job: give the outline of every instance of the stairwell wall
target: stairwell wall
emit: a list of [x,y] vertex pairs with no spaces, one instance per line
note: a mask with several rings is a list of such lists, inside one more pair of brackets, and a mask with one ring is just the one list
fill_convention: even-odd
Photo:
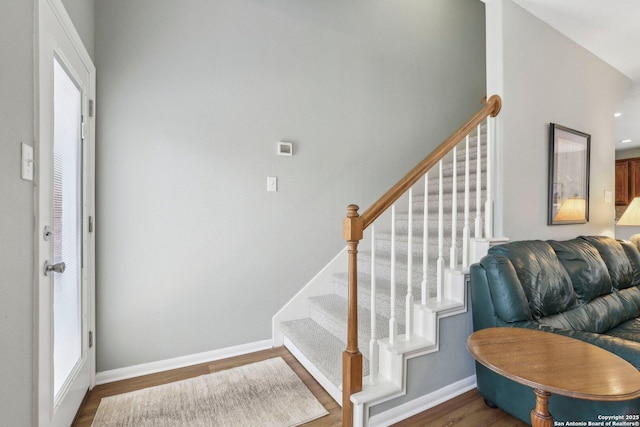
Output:
[[[614,204],[605,202],[605,191],[614,192],[614,172],[615,150],[613,113],[616,104],[630,84],[630,80],[611,66],[519,6],[513,0],[487,0],[487,91],[502,96],[503,107],[497,122],[497,132],[503,145],[497,148],[497,182],[499,186],[496,192],[496,236],[506,236],[512,240],[531,239],[564,239],[582,235],[614,235]],[[550,121],[591,135],[590,196],[589,223],[576,225],[547,226],[548,138]]]
[[[104,371],[270,339],[272,315],[342,249],[341,224],[348,203],[359,203],[363,210],[478,109],[485,92],[484,5],[476,0],[402,0],[393,2],[285,0],[221,0],[214,2],[199,0],[96,0],[96,63],[98,71],[97,140],[97,371]],[[276,157],[276,141],[293,141],[293,157]],[[278,176],[278,192],[266,192],[266,176]]]

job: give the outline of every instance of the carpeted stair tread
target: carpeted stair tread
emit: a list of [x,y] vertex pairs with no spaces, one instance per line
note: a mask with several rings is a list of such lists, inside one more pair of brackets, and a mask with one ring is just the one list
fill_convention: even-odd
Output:
[[[439,194],[435,192],[429,194],[427,201],[427,210],[429,218],[437,218],[439,211]],[[414,195],[412,206],[412,211],[414,218],[414,223],[418,215],[421,221],[424,210],[424,195]],[[453,197],[452,192],[443,192],[443,210],[444,216],[451,216]],[[396,203],[396,221],[406,221],[408,217],[408,203]],[[457,205],[457,215],[463,214],[465,207],[465,193],[459,190],[456,197]],[[469,195],[469,202],[468,207],[471,217],[475,215],[477,204],[476,192],[472,191]],[[483,188],[481,192],[480,208],[483,210],[486,199],[486,193]]]
[[[440,187],[438,176],[434,175],[429,177],[428,189],[429,193],[437,193]],[[443,184],[443,192],[451,192],[453,185],[453,181],[452,176],[445,176]],[[467,177],[463,174],[457,174],[456,184],[459,192],[464,192],[464,185]],[[476,174],[474,172],[469,174],[470,192],[475,194],[476,190]],[[424,185],[419,185],[414,191],[416,195],[418,190],[420,191],[419,195],[424,193]],[[486,186],[483,178],[481,188],[483,191]]]
[[[438,211],[439,195],[437,191],[432,193],[429,193],[427,201],[429,207],[429,211]],[[423,194],[418,196],[414,196],[413,206],[413,212],[419,212],[424,210],[424,198]],[[443,192],[444,210],[449,212],[451,209],[450,205],[453,200],[453,194],[450,192]],[[458,209],[463,208],[464,204],[465,195],[461,188],[459,188],[456,197],[458,204]],[[474,196],[469,198],[470,205],[475,209],[476,199],[476,194],[474,190],[473,195]],[[485,191],[481,191],[481,203],[484,203],[486,198]]]
[[[408,236],[405,229],[405,233],[397,232],[395,244],[396,254],[399,258],[396,258],[396,262],[401,261],[406,261],[406,255],[408,252]],[[386,252],[390,257],[391,243],[391,233],[384,232],[376,235],[376,254],[380,253],[384,257]],[[414,232],[412,243],[412,248],[414,256],[414,261],[422,262],[423,237],[421,229],[419,233]],[[438,253],[438,246],[437,231],[428,237],[427,251],[430,258],[436,258]],[[451,228],[444,227],[443,248],[444,252],[449,251],[452,243],[451,232]],[[456,243],[459,248],[463,242],[462,235],[462,230],[457,230]],[[473,239],[473,229],[470,227],[470,235]],[[404,259],[399,256],[404,256]]]
[[[376,277],[376,295],[377,299],[390,300],[390,281],[386,278]],[[366,291],[370,291],[371,283],[371,276],[368,271],[359,271],[357,275],[358,281],[358,292]],[[342,273],[338,273],[333,275],[334,284],[339,283],[345,286],[348,286],[348,275],[347,271]],[[396,283],[396,295],[405,298],[407,291],[406,280],[405,283]],[[420,292],[420,283],[413,283],[413,294],[416,295]],[[369,305],[370,299],[366,299],[366,304]],[[359,302],[363,301],[359,298]]]
[[[377,280],[383,279],[390,280],[391,275],[390,256],[387,254],[376,254],[376,274]],[[431,290],[435,289],[437,265],[437,253],[431,252],[429,255],[427,267],[427,282]],[[398,254],[396,265],[396,282],[397,286],[406,286],[407,280],[407,272],[406,253],[403,262],[401,254]],[[413,271],[411,276],[414,287],[420,285],[423,279],[422,264],[422,254],[414,254]],[[371,254],[363,251],[359,253],[357,268],[361,272],[371,273]],[[444,268],[449,268],[449,247],[445,247],[443,252]],[[458,260],[461,261],[462,248],[460,244],[457,249]]]
[[[390,282],[386,279],[382,277],[376,277],[376,306],[377,312],[387,318],[390,316]],[[365,308],[370,308],[371,294],[371,275],[364,273],[358,273],[358,305]],[[397,320],[404,322],[405,317],[407,288],[405,284],[396,283],[396,314]],[[333,276],[335,292],[338,295],[346,299],[348,294],[348,273],[340,273]],[[412,285],[414,300],[419,302],[421,295],[420,283],[415,283],[413,287]],[[435,296],[435,287],[434,285],[433,295],[429,296]]]
[[[453,159],[444,159],[442,167],[443,171],[443,177],[448,178],[452,178],[454,169],[453,166]],[[456,167],[455,169],[457,176],[464,176],[466,167],[466,162],[462,160],[461,162],[460,160],[456,162]],[[439,165],[435,164],[428,172],[427,170],[429,180],[437,180],[439,176]],[[469,162],[469,168],[470,174],[475,174],[477,170],[477,163],[475,160]],[[486,160],[483,158],[481,162],[481,172],[483,176],[486,174]]]
[[[408,244],[406,240],[403,242],[396,241],[396,254],[395,265],[397,271],[402,271],[405,276],[408,266]],[[388,247],[384,250],[380,249],[383,245],[379,243],[376,253],[376,263],[386,268],[391,268],[391,255],[390,253],[391,245],[390,241],[384,244]],[[422,245],[417,245],[414,241],[413,246],[413,256],[412,260],[414,269],[421,271],[423,262]],[[358,263],[358,271],[370,273],[371,259],[371,252],[368,250],[359,251],[359,260],[363,261],[362,266]],[[439,245],[436,238],[427,245],[428,262],[431,263],[438,259]],[[450,236],[445,235],[443,239],[443,259],[448,260],[450,252],[452,240]],[[459,251],[463,244],[461,236],[457,236],[456,241],[456,246]],[[397,274],[396,279],[403,284],[407,281],[400,281]],[[369,269],[362,270],[366,265],[370,266]],[[414,273],[413,277],[417,277]]]
[[[310,318],[346,344],[347,339],[346,334],[347,325],[346,318],[348,307],[346,299],[334,293],[320,296],[309,297]],[[371,336],[371,311],[367,308],[358,305],[358,345],[363,356],[369,358],[368,344]],[[389,336],[389,318],[377,312],[376,319],[376,328],[378,338],[385,338]],[[405,319],[396,312],[396,319],[398,323],[398,333],[404,333],[404,325]]]
[[[283,333],[327,379],[337,387],[341,389],[342,379],[342,354],[346,347],[344,343],[325,329],[309,318],[286,321],[281,323],[281,329]],[[363,357],[363,375],[368,375],[369,364],[367,359]]]

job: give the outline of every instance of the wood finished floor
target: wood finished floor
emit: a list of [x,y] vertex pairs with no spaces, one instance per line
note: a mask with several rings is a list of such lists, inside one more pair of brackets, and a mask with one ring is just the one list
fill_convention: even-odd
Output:
[[[245,355],[163,372],[97,386],[89,392],[72,427],[90,427],[101,399],[105,397],[211,373],[279,356],[283,358],[330,413],[325,416],[305,424],[306,427],[328,427],[341,426],[341,408],[292,355],[283,346]],[[499,409],[491,409],[485,406],[481,395],[475,389],[394,425],[396,427],[416,427],[420,426],[439,427],[466,427],[518,427],[527,425]]]

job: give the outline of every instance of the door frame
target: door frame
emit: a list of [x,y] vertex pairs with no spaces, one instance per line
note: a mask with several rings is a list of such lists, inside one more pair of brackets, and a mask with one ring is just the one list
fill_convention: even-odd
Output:
[[[34,249],[34,367],[33,381],[34,404],[34,426],[47,426],[51,424],[56,404],[53,393],[52,368],[53,341],[52,336],[53,325],[51,320],[53,294],[50,287],[42,285],[43,267],[42,259],[51,256],[41,248],[43,238],[43,225],[50,222],[41,206],[50,203],[49,196],[50,186],[41,185],[41,175],[51,171],[51,153],[45,153],[42,149],[41,136],[51,134],[53,112],[52,89],[52,63],[43,63],[51,54],[66,63],[61,47],[51,42],[49,34],[53,31],[46,18],[51,12],[64,33],[66,49],[71,49],[80,59],[83,68],[82,73],[88,73],[87,86],[82,88],[82,108],[84,120],[83,165],[83,208],[82,219],[83,241],[83,288],[86,293],[81,300],[87,317],[83,322],[83,344],[89,375],[89,389],[95,385],[95,233],[89,229],[89,218],[95,219],[95,107],[88,111],[90,101],[95,106],[96,84],[96,69],[78,33],[60,0],[36,0],[35,5],[34,23],[35,37],[35,107],[34,128],[36,161],[34,187],[35,216]],[[89,346],[89,330],[93,336],[93,345]]]

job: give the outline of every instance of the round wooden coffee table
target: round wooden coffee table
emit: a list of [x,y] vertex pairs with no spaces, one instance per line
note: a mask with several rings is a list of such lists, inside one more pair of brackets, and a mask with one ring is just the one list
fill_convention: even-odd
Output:
[[556,334],[529,329],[504,327],[506,328],[488,328],[472,333],[467,342],[467,347],[472,356],[481,364],[507,378],[533,388],[536,396],[536,403],[531,412],[531,422],[533,427],[552,427],[553,419],[548,410],[548,401],[551,393],[587,400],[610,401],[628,400],[640,397],[640,372],[632,365],[618,356],[599,347],[579,340]]

